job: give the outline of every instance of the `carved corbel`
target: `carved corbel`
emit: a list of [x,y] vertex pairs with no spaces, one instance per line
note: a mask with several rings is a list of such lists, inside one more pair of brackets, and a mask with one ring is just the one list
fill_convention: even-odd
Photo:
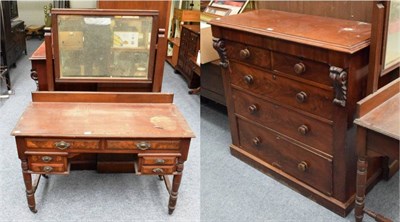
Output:
[[329,70],[330,72],[329,76],[333,81],[333,85],[335,92],[335,97],[333,101],[334,104],[344,107],[346,106],[347,96],[347,73],[344,69],[339,67],[331,66]]
[[224,40],[215,38],[213,38],[213,45],[214,49],[218,52],[220,59],[220,66],[226,69],[227,68],[229,67],[229,62],[227,56],[227,52],[225,47],[225,43]]

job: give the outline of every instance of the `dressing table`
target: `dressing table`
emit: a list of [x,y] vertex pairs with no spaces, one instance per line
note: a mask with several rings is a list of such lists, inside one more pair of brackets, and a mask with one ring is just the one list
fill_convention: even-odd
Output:
[[[68,175],[73,164],[80,164],[77,157],[87,154],[117,154],[135,162],[129,173],[140,175],[156,175],[163,179],[170,195],[168,207],[170,215],[174,211],[183,170],[184,163],[187,159],[191,139],[194,135],[182,115],[172,103],[173,94],[131,93],[104,93],[82,92],[32,92],[32,102],[26,109],[11,134],[15,137],[25,185],[28,204],[31,211],[36,213],[35,192],[42,175]],[[167,176],[173,176],[172,184]],[[38,174],[33,182],[32,175]]]

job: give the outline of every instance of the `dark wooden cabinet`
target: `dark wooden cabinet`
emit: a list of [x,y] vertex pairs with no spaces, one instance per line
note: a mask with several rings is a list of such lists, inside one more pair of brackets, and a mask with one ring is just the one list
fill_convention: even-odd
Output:
[[182,28],[180,40],[180,45],[177,65],[176,68],[185,78],[187,80],[189,88],[197,88],[200,84],[200,80],[199,76],[193,73],[193,63],[191,62],[191,58],[196,60],[198,52],[200,48],[200,29],[199,25],[183,25]]
[[24,21],[19,20],[15,20],[11,17],[16,14],[17,8],[13,8],[13,4],[15,6],[11,1],[1,1],[2,10],[1,11],[1,16],[2,20],[1,25],[1,47],[2,65],[9,67],[15,64],[17,60],[23,53],[27,53],[26,49],[25,32],[25,28]]
[[[211,21],[213,35],[216,39],[214,45],[220,55],[224,85],[232,138],[231,153],[249,164],[274,177],[343,217],[354,207],[356,166],[355,129],[353,122],[357,101],[365,97],[368,66],[368,56],[371,25],[367,23],[269,10],[259,10]],[[376,170],[371,169],[369,178],[375,178]]]
[[226,105],[225,98],[224,89],[222,80],[221,69],[219,65],[219,60],[214,61],[203,64],[201,64],[201,96],[223,105]]

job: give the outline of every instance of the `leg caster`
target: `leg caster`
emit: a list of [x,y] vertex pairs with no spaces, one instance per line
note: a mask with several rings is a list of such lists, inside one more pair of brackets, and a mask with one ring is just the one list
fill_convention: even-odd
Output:
[[46,179],[48,179],[50,177],[46,174],[41,175]]
[[29,207],[31,212],[33,213],[37,213],[37,209],[34,207]]
[[158,175],[159,179],[159,180],[163,181],[164,180],[163,175]]

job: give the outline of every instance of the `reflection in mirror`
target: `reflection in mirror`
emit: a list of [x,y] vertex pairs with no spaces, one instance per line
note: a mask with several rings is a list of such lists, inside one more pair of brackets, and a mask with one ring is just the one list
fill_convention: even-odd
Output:
[[400,0],[393,0],[391,1],[390,2],[390,11],[388,21],[388,29],[387,34],[386,49],[383,69],[385,69],[389,68],[395,64],[400,62]]
[[58,36],[60,67],[60,78],[120,78],[149,79],[149,64],[150,48],[152,25],[152,16],[104,16],[60,15],[58,17]]

